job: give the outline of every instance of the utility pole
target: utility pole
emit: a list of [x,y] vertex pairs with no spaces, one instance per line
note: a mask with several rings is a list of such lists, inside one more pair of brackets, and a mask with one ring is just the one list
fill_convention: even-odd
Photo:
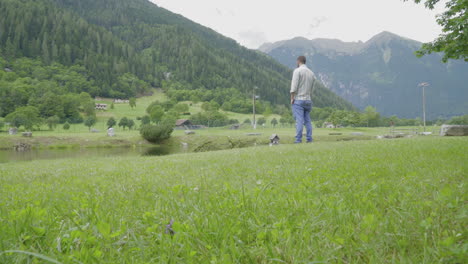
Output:
[[257,125],[256,120],[256,95],[255,90],[259,88],[256,86],[254,86],[253,91],[253,129],[256,129],[256,123]]
[[423,120],[424,132],[426,132],[426,105],[425,92],[425,88],[429,86],[430,86],[430,84],[426,82],[418,84],[418,87],[422,87],[422,91],[423,109]]

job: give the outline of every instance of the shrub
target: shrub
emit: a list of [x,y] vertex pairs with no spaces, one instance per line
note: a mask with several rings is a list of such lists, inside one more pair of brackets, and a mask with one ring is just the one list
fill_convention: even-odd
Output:
[[19,128],[21,126],[25,126],[23,127],[27,130],[32,130],[33,127],[41,124],[42,120],[39,115],[39,111],[36,107],[32,106],[27,106],[23,107],[20,107],[15,110],[16,111],[11,113],[6,116],[5,121],[10,123],[12,125],[11,126]]
[[147,115],[143,116],[141,119],[141,123],[142,125],[146,125],[151,123],[151,120],[149,116]]
[[170,123],[166,122],[156,125],[145,125],[141,127],[140,132],[141,136],[146,140],[152,143],[159,143],[167,139],[169,139],[174,129],[174,125]]
[[239,124],[239,120],[235,119],[230,119],[229,122],[229,124],[234,125],[235,124]]
[[463,115],[465,116],[457,116],[452,118],[448,123],[452,125],[468,125],[468,115]]
[[188,104],[180,103],[178,104],[176,104],[173,108],[173,110],[179,114],[181,114],[189,112],[189,106]]
[[46,121],[47,126],[48,124],[49,130],[54,130],[59,122],[60,120],[61,119],[57,116],[52,116],[46,119]]
[[220,127],[225,126],[229,124],[229,120],[227,116],[224,114],[217,111],[210,111],[208,112],[201,112],[194,115],[191,117],[193,123],[199,125],[203,125],[211,127]]
[[63,126],[64,131],[65,130],[69,130],[70,129],[70,125],[67,121]]
[[261,126],[265,124],[266,124],[266,118],[262,117],[261,117],[257,120],[257,124]]

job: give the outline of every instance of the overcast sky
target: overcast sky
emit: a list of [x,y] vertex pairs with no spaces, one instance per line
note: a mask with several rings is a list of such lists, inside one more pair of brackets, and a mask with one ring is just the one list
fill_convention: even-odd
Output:
[[298,36],[302,36],[310,39],[317,38],[334,38],[346,41],[366,41],[374,35],[384,31],[388,31],[423,42],[431,41],[442,31],[435,21],[435,15],[441,12],[444,8],[444,4],[439,4],[436,10],[425,9],[423,5],[418,5],[400,0],[150,0],[158,5],[188,18],[205,26],[209,27],[226,36],[233,38],[243,45],[252,48],[257,48],[264,43],[288,39]]

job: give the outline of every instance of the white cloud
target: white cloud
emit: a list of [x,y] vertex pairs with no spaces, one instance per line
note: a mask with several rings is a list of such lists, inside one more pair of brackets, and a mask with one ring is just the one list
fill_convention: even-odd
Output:
[[252,48],[258,48],[257,43],[263,39],[271,41],[276,41],[301,36],[312,38],[335,38],[347,41],[366,41],[374,35],[385,30],[424,42],[433,40],[441,31],[435,20],[435,15],[443,10],[444,2],[439,3],[436,10],[429,10],[412,2],[404,2],[400,0],[297,0],[293,1],[279,0],[196,0],[151,0],[159,5],[208,27],[212,28],[222,34],[235,39],[245,46]]
[[243,40],[243,44],[248,47],[252,47],[256,48],[265,43],[268,42],[268,38],[266,37],[265,33],[259,31],[253,30],[246,30],[248,31],[243,31],[238,33],[239,39]]
[[307,37],[308,37],[314,33],[316,29],[320,27],[323,23],[327,21],[327,18],[325,17],[315,17],[312,19],[312,23],[309,26],[307,34],[306,38]]

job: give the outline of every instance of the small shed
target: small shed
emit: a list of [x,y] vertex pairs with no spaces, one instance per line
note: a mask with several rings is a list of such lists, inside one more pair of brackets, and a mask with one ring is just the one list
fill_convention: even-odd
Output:
[[190,128],[192,125],[191,121],[187,119],[180,119],[176,121],[176,127],[181,128]]
[[324,128],[330,128],[328,129],[332,128],[332,129],[337,127],[332,123],[328,122],[325,122],[323,125]]

